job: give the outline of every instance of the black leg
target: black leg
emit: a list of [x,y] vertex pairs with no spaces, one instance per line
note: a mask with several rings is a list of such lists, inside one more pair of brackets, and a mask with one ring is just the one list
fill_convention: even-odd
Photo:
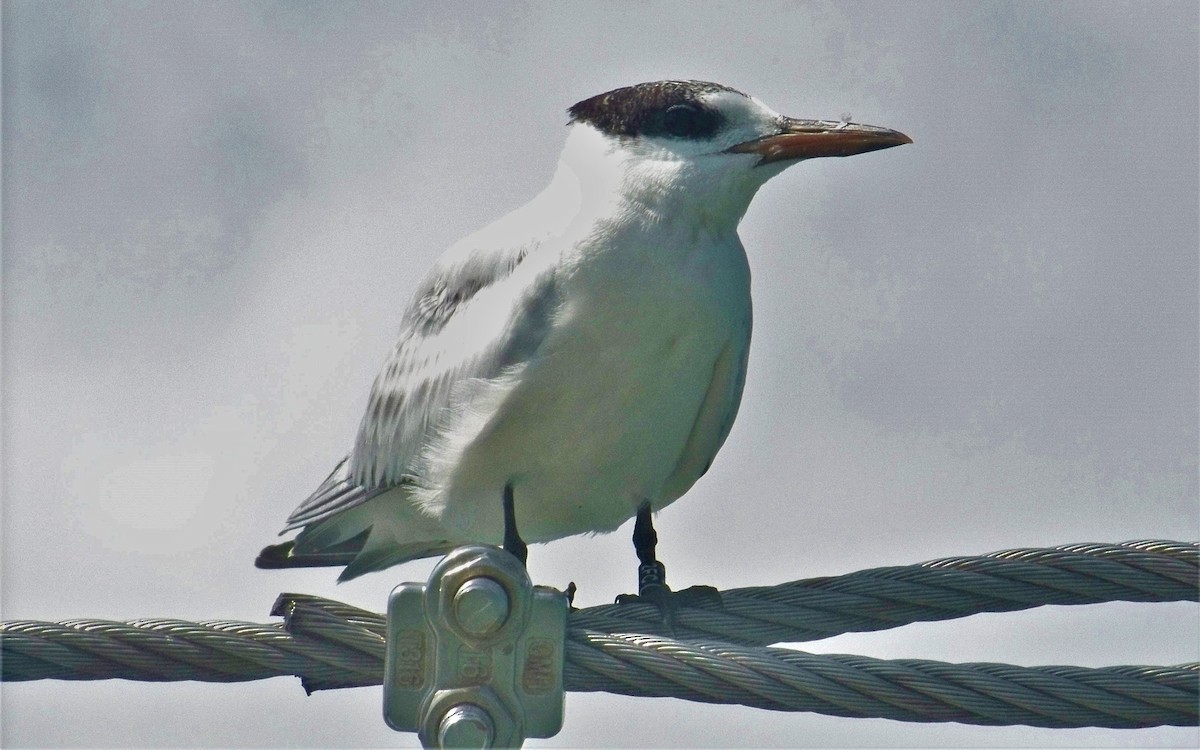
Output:
[[655,562],[655,552],[658,539],[652,523],[652,513],[649,503],[643,503],[639,508],[635,520],[635,524],[632,538],[636,553],[643,564]]
[[513,488],[511,482],[505,485],[503,496],[504,530],[503,548],[518,559],[524,566],[527,562],[528,552],[527,544],[521,539],[518,531],[515,517]]
[[655,605],[661,613],[667,629],[674,633],[675,613],[682,607],[698,606],[719,607],[721,602],[720,595],[712,586],[694,586],[679,592],[672,592],[665,582],[665,567],[656,557],[657,536],[652,523],[652,511],[648,502],[639,507],[635,522],[633,536],[634,548],[639,560],[638,573],[638,595],[618,595],[617,603],[647,602]]
[[632,540],[639,560],[638,575],[638,590],[639,596],[652,599],[660,595],[660,592],[669,592],[665,582],[665,566],[656,559],[657,535],[652,523],[652,513],[649,503],[642,503],[636,517]]
[[[528,548],[525,542],[521,539],[517,527],[514,507],[515,503],[513,488],[511,482],[506,484],[503,494],[504,531],[503,544],[503,549],[518,559],[523,565],[527,565]],[[572,606],[577,587],[572,581],[564,593],[568,601],[568,606]]]

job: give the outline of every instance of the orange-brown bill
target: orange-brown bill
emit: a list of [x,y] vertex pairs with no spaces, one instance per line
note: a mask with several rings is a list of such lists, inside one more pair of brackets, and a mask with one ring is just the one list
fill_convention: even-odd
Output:
[[849,156],[911,143],[912,139],[900,132],[881,127],[845,122],[784,118],[781,124],[780,132],[733,146],[727,150],[733,153],[751,153],[760,155],[759,165],[788,160],[796,160],[822,157]]

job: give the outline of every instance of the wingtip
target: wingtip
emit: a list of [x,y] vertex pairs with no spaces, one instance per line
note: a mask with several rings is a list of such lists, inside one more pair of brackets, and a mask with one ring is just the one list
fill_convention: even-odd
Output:
[[294,547],[294,541],[288,541],[283,543],[264,547],[260,552],[255,561],[255,567],[262,569],[278,569],[291,567],[295,564],[291,560]]

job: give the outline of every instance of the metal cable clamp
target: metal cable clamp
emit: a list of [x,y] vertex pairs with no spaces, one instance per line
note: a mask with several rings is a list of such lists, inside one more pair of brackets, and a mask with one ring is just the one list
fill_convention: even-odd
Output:
[[520,561],[497,547],[473,546],[455,549],[434,568],[426,584],[406,583],[396,587],[389,596],[383,701],[385,722],[396,731],[416,731],[426,748],[473,747],[519,747],[526,737],[551,738],[562,728],[564,705],[563,673],[567,599],[559,590],[533,585]]

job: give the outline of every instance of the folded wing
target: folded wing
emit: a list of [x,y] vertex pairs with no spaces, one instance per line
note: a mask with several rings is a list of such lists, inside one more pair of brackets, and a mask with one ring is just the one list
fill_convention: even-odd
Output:
[[535,356],[549,328],[557,302],[553,275],[533,272],[521,265],[535,244],[512,248],[475,251],[447,257],[429,273],[404,316],[402,333],[373,386],[353,451],[341,461],[320,487],[291,514],[284,531],[313,526],[348,511],[393,488],[422,481],[422,453],[452,416],[470,405],[460,402],[470,397],[472,382],[490,382]]

